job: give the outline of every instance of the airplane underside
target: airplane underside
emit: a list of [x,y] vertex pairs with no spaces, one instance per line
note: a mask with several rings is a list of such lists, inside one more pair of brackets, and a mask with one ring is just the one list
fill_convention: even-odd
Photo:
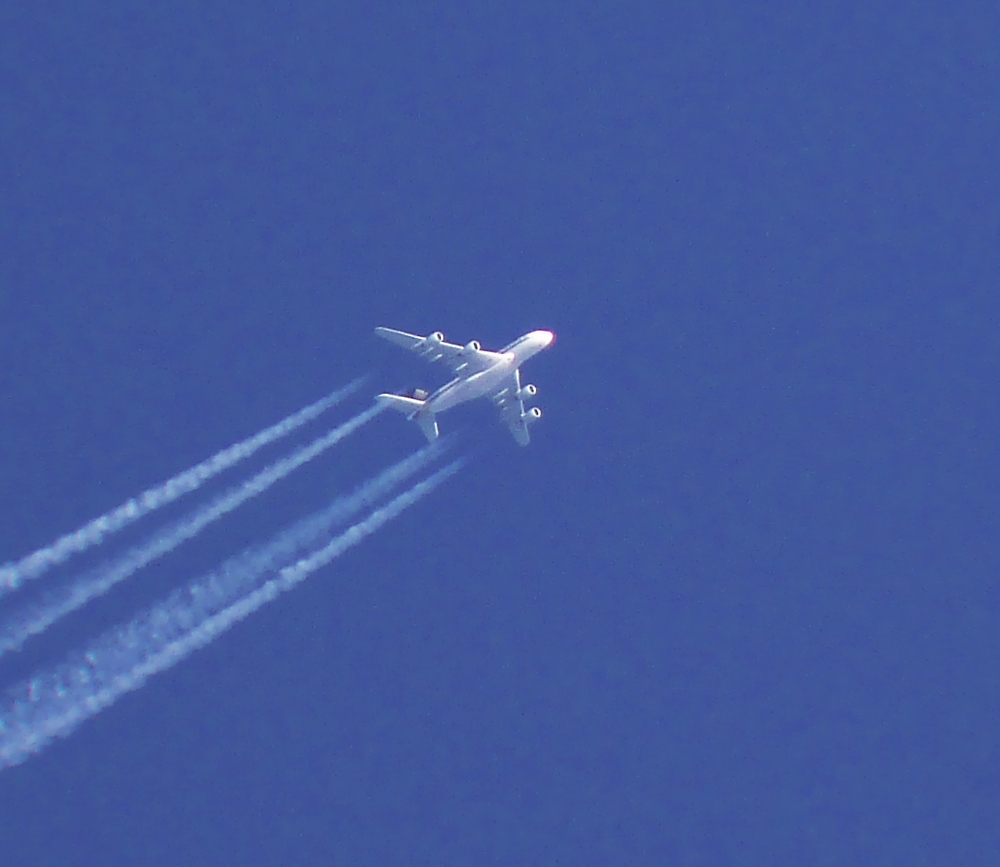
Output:
[[383,404],[405,414],[408,420],[415,421],[430,442],[439,436],[436,414],[469,400],[481,397],[491,399],[517,443],[525,447],[530,441],[529,426],[541,418],[542,412],[537,406],[526,408],[525,403],[535,398],[539,390],[532,384],[521,385],[520,365],[553,343],[555,336],[551,331],[537,330],[524,335],[498,352],[486,350],[476,341],[470,341],[463,346],[446,342],[441,331],[422,336],[379,326],[375,330],[377,335],[430,361],[444,361],[456,378],[430,395],[424,390],[413,391],[412,396],[383,393],[376,397]]

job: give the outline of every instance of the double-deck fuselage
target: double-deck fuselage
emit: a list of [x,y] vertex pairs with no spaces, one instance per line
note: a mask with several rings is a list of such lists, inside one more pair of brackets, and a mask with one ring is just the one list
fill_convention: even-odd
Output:
[[550,331],[538,330],[526,334],[497,353],[501,357],[490,367],[463,377],[462,366],[456,368],[457,377],[439,388],[427,398],[425,406],[426,411],[437,414],[469,400],[495,394],[523,363],[552,344],[555,335]]
[[376,397],[382,404],[405,414],[407,418],[417,423],[430,442],[438,437],[436,415],[457,405],[479,397],[489,397],[500,412],[503,420],[519,444],[527,445],[530,440],[528,427],[542,417],[541,410],[536,406],[526,409],[524,403],[536,396],[538,389],[533,385],[521,385],[519,368],[523,363],[552,344],[556,336],[551,331],[539,330],[528,333],[497,352],[484,350],[476,340],[463,345],[447,343],[440,331],[422,336],[379,326],[376,330],[377,335],[430,361],[442,361],[450,367],[456,377],[428,396],[425,391],[419,390],[410,395],[380,394]]

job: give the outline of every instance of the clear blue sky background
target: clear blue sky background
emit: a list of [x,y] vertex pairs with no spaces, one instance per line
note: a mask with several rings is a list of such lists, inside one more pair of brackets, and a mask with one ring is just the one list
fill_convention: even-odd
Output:
[[[371,336],[377,324],[500,346],[532,327],[556,330],[559,343],[526,368],[546,414],[521,451],[483,405],[443,417],[477,455],[460,476],[297,590],[22,766],[0,773],[0,858],[4,865],[578,864],[787,865],[1000,864],[1000,594],[998,590],[1000,191],[1000,11],[995,3],[488,3],[70,3],[4,4],[0,18],[0,561],[19,556],[357,375],[374,370],[370,390],[442,383],[444,377]],[[422,441],[418,430],[385,415],[331,455],[0,669],[3,685],[223,557],[267,536]]]

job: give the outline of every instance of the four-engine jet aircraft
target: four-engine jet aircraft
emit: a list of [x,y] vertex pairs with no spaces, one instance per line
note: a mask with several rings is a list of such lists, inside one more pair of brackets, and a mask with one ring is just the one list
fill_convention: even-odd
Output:
[[407,418],[417,423],[430,442],[438,437],[437,414],[466,401],[483,396],[491,397],[519,445],[526,446],[530,440],[528,426],[539,419],[543,413],[536,406],[526,411],[524,401],[535,396],[539,390],[533,384],[521,385],[519,367],[527,360],[553,343],[555,336],[551,331],[539,330],[528,333],[497,352],[483,350],[479,342],[472,340],[464,346],[446,343],[442,332],[434,332],[425,337],[378,326],[376,334],[431,361],[444,361],[454,372],[455,378],[431,394],[419,388],[410,396],[379,394],[377,400],[407,414]]

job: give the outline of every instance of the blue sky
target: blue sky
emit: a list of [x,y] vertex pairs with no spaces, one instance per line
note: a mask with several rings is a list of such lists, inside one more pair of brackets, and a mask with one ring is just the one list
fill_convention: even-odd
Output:
[[[441,419],[473,459],[455,479],[297,589],[26,763],[0,773],[0,828],[6,860],[22,864],[553,863],[713,864],[996,863],[1000,842],[997,538],[997,289],[1000,276],[999,67],[996,5],[741,3],[467,4],[250,3],[53,4],[0,12],[0,561],[20,556],[355,377],[371,372],[370,391],[441,384],[444,376],[372,336],[376,324],[498,347],[531,328],[552,328],[559,342],[525,368],[545,414],[528,449],[517,448],[486,406],[457,409]],[[421,443],[418,430],[387,414],[317,462],[0,667],[4,687],[224,558],[266,538]],[[331,423],[365,407],[363,396],[330,415]]]

